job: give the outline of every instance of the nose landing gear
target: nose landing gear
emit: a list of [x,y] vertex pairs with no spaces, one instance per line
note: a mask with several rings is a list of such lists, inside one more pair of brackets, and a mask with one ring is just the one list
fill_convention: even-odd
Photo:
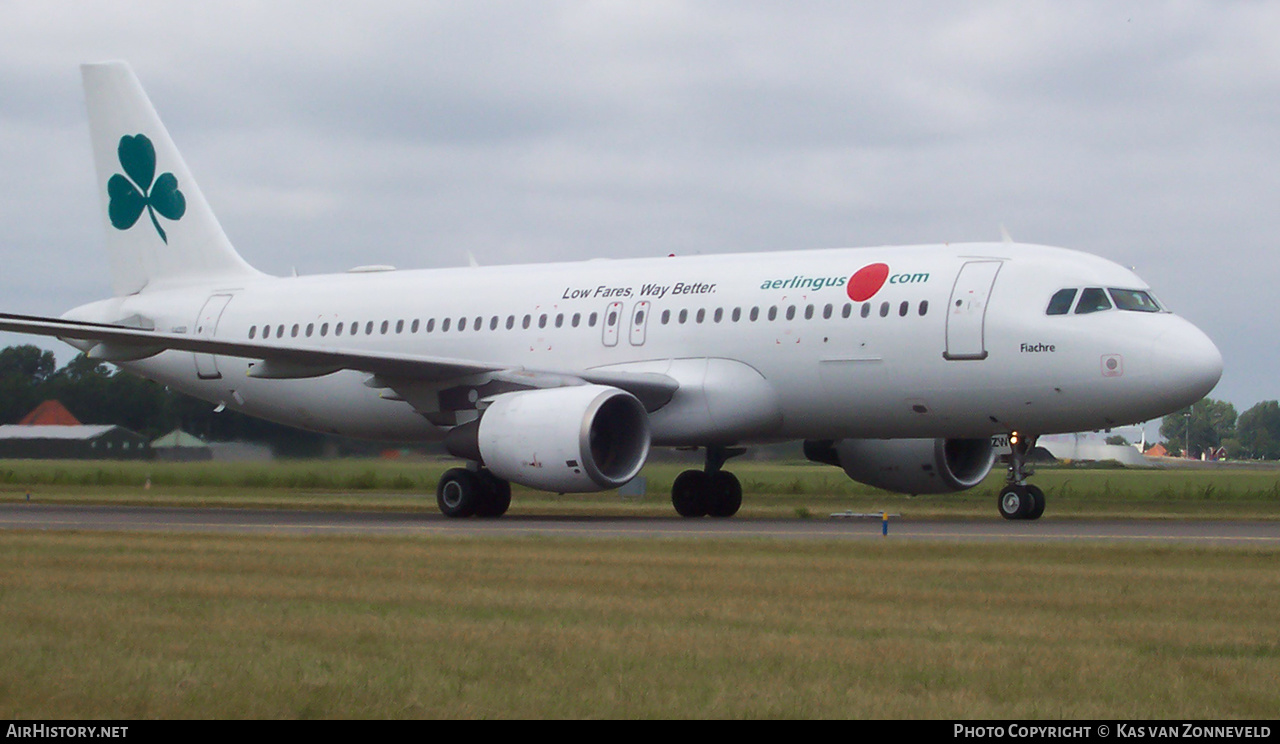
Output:
[[1006,484],[1000,491],[998,499],[998,507],[1003,518],[1011,520],[1034,520],[1040,518],[1044,511],[1046,502],[1044,493],[1039,487],[1025,483],[1027,478],[1035,472],[1027,467],[1026,460],[1036,441],[1036,437],[1013,432],[1009,438],[1010,448],[1009,465]]

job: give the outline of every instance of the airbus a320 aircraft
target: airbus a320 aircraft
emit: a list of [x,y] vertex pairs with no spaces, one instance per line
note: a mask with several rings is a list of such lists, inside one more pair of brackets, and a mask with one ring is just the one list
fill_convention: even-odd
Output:
[[1000,514],[1009,519],[1037,519],[1046,505],[1042,490],[1027,483],[1026,456],[1038,435],[1108,428],[1148,420],[1187,406],[1211,391],[1223,370],[1220,352],[1200,330],[1163,308],[1140,277],[1110,261],[1064,249],[1006,242],[759,253],[407,271],[364,265],[345,274],[279,278],[252,269],[232,247],[133,73],[123,62],[83,66],[99,193],[104,209],[114,295],[54,318],[0,315],[0,329],[59,337],[95,358],[227,408],[314,431],[387,440],[439,440],[471,466],[445,472],[436,493],[445,515],[497,517],[510,505],[512,483],[561,493],[619,488],[638,474],[652,446],[703,448],[706,468],[683,472],[673,485],[672,502],[680,515],[731,517],[741,505],[742,486],[722,465],[749,444],[802,439],[809,459],[839,466],[855,481],[915,495],[965,490],[981,482],[997,461],[993,437],[1009,437],[1008,482],[997,497]]

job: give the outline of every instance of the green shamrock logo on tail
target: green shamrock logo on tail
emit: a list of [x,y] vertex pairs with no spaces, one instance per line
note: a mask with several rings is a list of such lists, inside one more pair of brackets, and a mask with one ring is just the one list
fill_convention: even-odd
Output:
[[122,136],[118,146],[118,158],[126,175],[114,174],[107,183],[109,199],[108,213],[112,225],[120,230],[127,230],[135,224],[145,208],[160,238],[167,244],[167,236],[156,217],[156,213],[170,220],[177,221],[184,215],[186,206],[185,197],[178,188],[178,181],[172,173],[166,172],[155,178],[156,156],[152,143],[143,133],[132,136]]

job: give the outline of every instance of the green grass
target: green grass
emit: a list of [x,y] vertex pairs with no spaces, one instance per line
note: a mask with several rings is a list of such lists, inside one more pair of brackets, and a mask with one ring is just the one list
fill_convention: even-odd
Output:
[[1270,550],[1111,545],[933,544],[914,541],[635,540],[427,537],[322,537],[0,532],[0,715],[4,718],[773,718],[1272,718],[1280,707],[1280,554]]
[[[440,473],[456,461],[310,460],[273,463],[153,463],[0,461],[0,501],[21,501],[30,493],[32,501],[164,505],[350,509],[434,509],[434,488]],[[1126,518],[1131,517],[1280,519],[1280,469],[1164,470],[1064,468],[1041,468],[1033,479],[1050,497],[1046,518]],[[888,510],[912,518],[990,518],[995,512],[995,498],[1004,476],[996,471],[984,484],[968,492],[913,497],[885,492],[850,481],[838,468],[808,463],[738,461],[729,464],[744,486],[742,517],[825,517],[832,512]],[[669,488],[684,464],[652,463],[644,471],[649,490],[644,498],[623,498],[616,493],[555,495],[516,487],[511,514],[670,515]]]
[[[1172,546],[741,540],[403,537],[136,534],[0,531],[0,718],[760,718],[1271,718],[1280,707],[1280,551]],[[434,481],[449,462],[351,460],[234,464],[0,462],[0,500],[56,502],[434,510]],[[1280,518],[1280,473],[1274,470],[1176,471],[1044,468],[1035,479],[1051,496],[1047,517]],[[811,464],[733,462],[746,492],[743,517],[822,518],[834,511],[888,509],[909,518],[994,518],[999,475],[969,493],[910,498],[860,486],[835,469]],[[650,494],[636,501],[613,493],[559,496],[517,489],[512,514],[672,514],[666,491],[683,465],[656,463],[646,468]]]

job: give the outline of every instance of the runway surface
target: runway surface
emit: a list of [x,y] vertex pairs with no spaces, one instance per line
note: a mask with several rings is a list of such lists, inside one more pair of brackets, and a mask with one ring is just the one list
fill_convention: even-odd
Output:
[[[310,511],[244,509],[59,505],[12,503],[0,505],[0,529],[307,534],[553,536],[592,538],[763,538],[786,539],[882,539],[882,524],[880,519],[814,517],[810,519],[697,519],[638,517],[556,517],[509,515],[498,520],[448,519],[434,512]],[[1074,540],[1163,542],[1280,548],[1280,522],[1256,521],[1114,520],[1074,520],[1046,518],[1035,522],[1014,522],[995,518],[988,520],[925,520],[891,519],[887,530],[890,539],[1053,541]]]

